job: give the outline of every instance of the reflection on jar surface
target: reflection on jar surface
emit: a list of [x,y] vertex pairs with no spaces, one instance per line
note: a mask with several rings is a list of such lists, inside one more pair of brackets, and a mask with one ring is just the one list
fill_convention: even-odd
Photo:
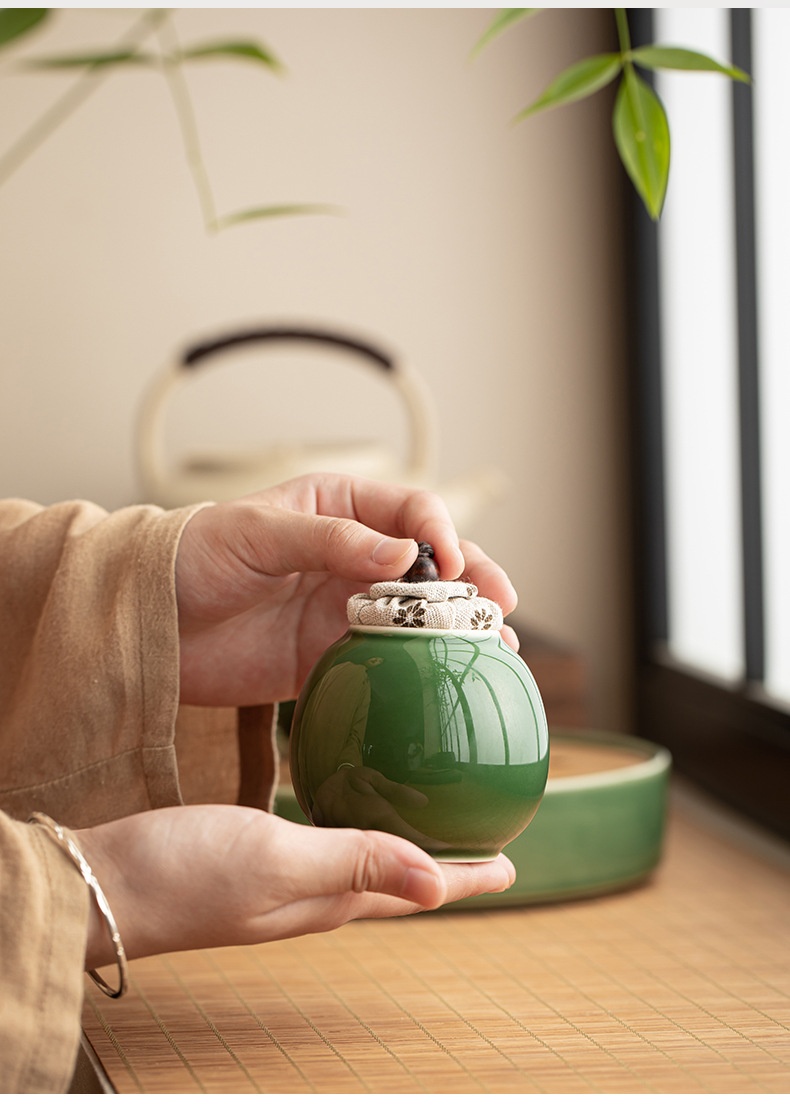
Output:
[[493,632],[372,631],[353,628],[317,662],[296,703],[291,734],[291,769],[295,792],[303,811],[317,825],[382,829],[409,838],[439,859],[465,861],[492,858],[527,826],[541,801],[548,773],[548,728],[539,689],[524,661]]

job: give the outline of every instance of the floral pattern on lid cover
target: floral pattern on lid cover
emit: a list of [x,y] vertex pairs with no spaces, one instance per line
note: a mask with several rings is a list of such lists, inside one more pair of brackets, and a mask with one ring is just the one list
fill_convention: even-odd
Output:
[[347,619],[352,626],[366,626],[389,627],[396,629],[498,631],[503,625],[502,609],[495,602],[479,596],[475,585],[464,581],[426,581],[409,583],[401,580],[374,583],[367,593],[354,594],[347,602]]

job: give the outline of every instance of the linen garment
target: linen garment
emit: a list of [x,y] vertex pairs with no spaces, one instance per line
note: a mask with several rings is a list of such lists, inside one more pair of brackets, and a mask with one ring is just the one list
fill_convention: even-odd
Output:
[[70,828],[89,827],[148,809],[201,801],[222,801],[269,807],[276,776],[274,708],[227,709],[178,708],[179,648],[174,568],[182,529],[200,506],[171,511],[143,505],[111,513],[79,500],[45,508],[25,500],[0,500],[0,1093],[58,1093],[68,1089],[78,1051],[90,893],[76,868],[43,830],[24,822],[33,810],[43,811]]

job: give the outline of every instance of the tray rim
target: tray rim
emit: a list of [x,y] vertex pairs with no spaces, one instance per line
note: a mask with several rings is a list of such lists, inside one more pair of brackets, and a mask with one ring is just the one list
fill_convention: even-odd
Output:
[[549,774],[545,794],[565,793],[629,782],[647,780],[661,776],[672,767],[671,753],[667,748],[644,739],[626,734],[599,730],[574,729],[550,731],[549,752],[554,742],[566,741],[583,746],[590,744],[599,744],[639,753],[643,757],[643,761],[624,767],[554,778]]

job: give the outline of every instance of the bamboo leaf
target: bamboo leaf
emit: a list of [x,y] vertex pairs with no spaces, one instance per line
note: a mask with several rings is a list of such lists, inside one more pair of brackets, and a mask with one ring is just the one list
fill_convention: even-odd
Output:
[[737,67],[722,64],[705,54],[684,48],[649,45],[632,50],[629,57],[632,61],[648,69],[664,69],[714,72],[722,74],[734,80],[746,83],[751,81],[750,75]]
[[593,94],[614,80],[622,69],[621,56],[617,53],[608,53],[594,56],[576,63],[565,70],[551,82],[535,101],[516,116],[517,122],[541,110],[574,102]]
[[226,58],[247,60],[264,66],[275,71],[283,71],[283,66],[271,51],[257,43],[244,41],[208,44],[185,49],[179,55],[179,60],[198,60],[212,58]]
[[667,117],[663,106],[654,92],[629,66],[625,71],[616,100],[613,119],[614,138],[622,163],[653,220],[657,220],[662,210],[668,181],[670,158],[670,138]]
[[338,215],[341,211],[336,207],[328,205],[310,204],[281,204],[254,208],[233,213],[217,219],[214,224],[214,229],[218,231],[237,224],[258,220],[292,216],[313,215]]
[[25,62],[26,68],[43,69],[70,69],[91,67],[96,68],[102,68],[120,65],[154,65],[158,61],[154,55],[144,54],[133,49],[58,56],[30,59]]
[[0,48],[18,39],[34,29],[49,15],[49,9],[0,9]]
[[529,9],[505,9],[498,13],[472,50],[471,54],[472,58],[493,39],[514,23],[523,19],[528,18],[542,10],[537,8]]

